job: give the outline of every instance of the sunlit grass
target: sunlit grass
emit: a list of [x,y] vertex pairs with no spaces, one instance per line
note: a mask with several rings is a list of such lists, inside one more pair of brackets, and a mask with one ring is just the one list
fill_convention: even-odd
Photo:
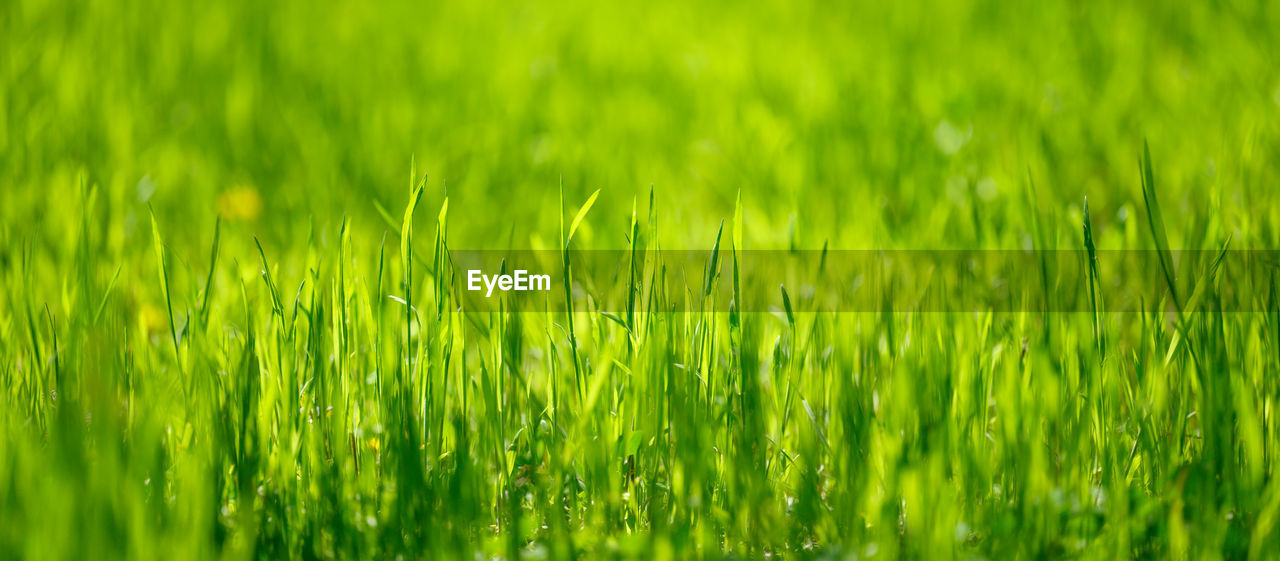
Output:
[[[22,2],[0,10],[0,558],[351,558],[653,559],[777,557],[839,559],[1274,558],[1280,555],[1276,405],[1280,395],[1280,301],[1267,263],[1242,296],[1231,249],[1272,249],[1280,240],[1276,41],[1280,13],[1265,4],[1151,6],[943,2],[925,6],[488,4],[98,3]],[[821,251],[847,249],[1083,250],[1088,280],[1072,283],[1044,256],[1030,276],[1045,299],[1002,313],[885,291],[883,311],[817,310],[803,281],[769,279],[767,304],[743,310],[753,269],[740,267],[746,250]],[[496,293],[493,308],[476,308],[456,288],[464,276],[450,256],[474,248],[554,253],[553,290],[535,305]],[[1120,279],[1098,252],[1153,250],[1159,298],[1134,312],[1108,312]],[[616,249],[616,286],[598,287],[576,250]],[[695,268],[660,261],[660,248],[707,251]]]

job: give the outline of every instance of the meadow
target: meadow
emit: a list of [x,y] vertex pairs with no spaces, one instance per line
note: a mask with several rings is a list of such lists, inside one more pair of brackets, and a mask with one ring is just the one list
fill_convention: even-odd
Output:
[[[1280,261],[1280,10],[1269,1],[1008,3],[970,0],[867,4],[796,1],[611,4],[592,2],[220,2],[0,0],[0,559],[1280,559],[1280,294],[1274,272]],[[520,257],[551,277],[551,290],[481,296],[464,290],[471,262],[508,273]],[[997,286],[972,263],[985,258],[1001,273]],[[866,264],[889,267],[884,275],[855,275]]]

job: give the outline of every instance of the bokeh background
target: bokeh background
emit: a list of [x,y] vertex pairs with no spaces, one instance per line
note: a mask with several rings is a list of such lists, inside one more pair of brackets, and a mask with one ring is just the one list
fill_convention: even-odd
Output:
[[[624,232],[633,198],[645,199],[651,186],[663,213],[667,245],[706,248],[742,189],[753,247],[883,247],[1016,247],[1027,230],[1025,184],[1035,176],[1044,211],[1074,234],[1081,203],[1089,196],[1102,246],[1110,244],[1141,201],[1136,160],[1147,138],[1159,167],[1175,239],[1196,220],[1184,216],[1209,207],[1229,217],[1247,240],[1272,243],[1277,236],[1254,218],[1277,212],[1262,196],[1275,181],[1280,98],[1276,7],[1268,2],[1045,2],[1011,5],[999,2],[851,3],[793,2],[603,5],[593,2],[86,2],[9,1],[0,12],[3,87],[0,91],[0,203],[8,232],[29,231],[71,220],[59,204],[76,193],[79,174],[100,185],[111,206],[101,217],[114,225],[111,252],[147,239],[136,220],[147,204],[182,228],[173,243],[206,248],[217,210],[274,243],[303,236],[308,223],[333,230],[345,215],[372,237],[385,227],[374,206],[403,207],[411,158],[430,178],[426,207],[437,208],[447,192],[458,219],[452,231],[455,248],[529,248],[533,237],[554,239],[560,182],[572,202],[603,188],[592,231]],[[622,236],[583,234],[592,247],[626,247]],[[243,187],[258,194],[246,214],[233,200]]]

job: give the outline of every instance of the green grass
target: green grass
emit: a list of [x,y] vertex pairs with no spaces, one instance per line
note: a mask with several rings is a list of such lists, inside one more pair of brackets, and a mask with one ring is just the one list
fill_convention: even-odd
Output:
[[[856,7],[799,2],[609,5],[576,1],[515,3],[91,2],[0,1],[0,558],[639,559],[1272,559],[1280,557],[1280,382],[1280,308],[1272,256],[1239,252],[1280,247],[1280,40],[1280,11],[1266,2],[1017,6],[974,1]],[[918,294],[869,275],[871,309],[827,309],[808,285],[838,281],[852,249],[1034,250],[1011,310],[974,309],[984,278],[943,278],[954,290]],[[548,256],[555,292],[477,304],[458,290],[468,250],[529,250]],[[1124,299],[1126,255],[1143,255],[1153,282],[1137,305]],[[797,277],[750,266],[758,251],[817,259]],[[617,256],[610,277],[592,269],[591,255]],[[691,264],[663,250],[697,250]]]

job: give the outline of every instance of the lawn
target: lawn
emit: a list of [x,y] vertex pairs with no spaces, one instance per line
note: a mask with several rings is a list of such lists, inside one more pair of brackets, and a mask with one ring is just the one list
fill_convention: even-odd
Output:
[[0,559],[552,559],[1280,559],[1280,92],[1280,8],[1267,1],[1156,3],[930,1],[917,3],[721,2],[230,2],[0,0]]

